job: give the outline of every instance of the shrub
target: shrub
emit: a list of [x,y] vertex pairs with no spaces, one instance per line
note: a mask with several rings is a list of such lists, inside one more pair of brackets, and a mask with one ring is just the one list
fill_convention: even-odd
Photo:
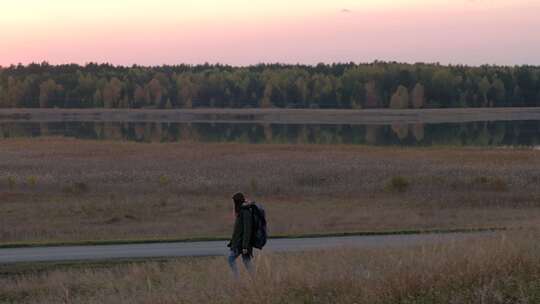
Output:
[[294,181],[296,185],[304,187],[322,187],[326,185],[330,182],[330,178],[327,176],[325,176],[313,173],[305,173],[298,176],[296,177]]
[[83,182],[77,182],[73,184],[76,193],[85,193],[89,191],[87,184]]
[[397,176],[393,177],[387,182],[385,186],[385,190],[391,192],[404,192],[409,188],[410,184],[410,183],[405,177],[401,176]]
[[35,176],[29,176],[28,178],[27,176],[26,183],[27,185],[33,187],[37,184],[37,177]]
[[65,193],[77,195],[83,194],[89,191],[89,189],[86,183],[82,182],[75,182],[63,188],[63,190]]
[[7,179],[9,189],[12,190],[15,188],[16,184],[16,178],[12,176],[9,176]]
[[169,184],[170,183],[170,179],[169,177],[165,175],[161,175],[159,178],[159,182],[160,186],[165,186]]
[[481,177],[476,177],[472,179],[471,184],[471,186],[479,190],[502,192],[509,190],[508,189],[508,185],[506,181],[501,178],[497,177],[493,177],[479,176]]
[[167,198],[160,198],[159,201],[159,206],[163,207],[167,206],[168,202]]

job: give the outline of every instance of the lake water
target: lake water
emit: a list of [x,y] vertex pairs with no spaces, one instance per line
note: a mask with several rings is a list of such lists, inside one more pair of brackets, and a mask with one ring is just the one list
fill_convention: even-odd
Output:
[[524,121],[502,121],[455,123],[411,124],[374,125],[282,124],[234,123],[159,123],[135,122],[0,122],[0,141],[5,138],[23,137],[62,136],[81,139],[104,140],[118,140],[142,142],[224,142],[292,144],[348,144],[371,145],[422,146],[442,145],[465,146],[540,146],[540,120],[526,120]]

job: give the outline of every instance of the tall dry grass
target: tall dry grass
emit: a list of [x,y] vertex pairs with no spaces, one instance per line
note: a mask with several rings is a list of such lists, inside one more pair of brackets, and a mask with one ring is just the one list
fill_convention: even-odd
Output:
[[272,234],[288,234],[357,231],[508,226],[512,227],[526,225],[540,217],[540,152],[528,149],[430,148],[390,148],[337,145],[262,145],[177,143],[169,144],[89,141],[57,138],[3,140],[0,146],[0,242],[172,237],[227,236],[230,232],[230,195],[237,191],[245,191],[253,198],[263,203],[269,212]]
[[442,245],[409,248],[366,250],[339,248],[334,250],[291,254],[271,254],[259,255],[256,259],[257,272],[253,278],[244,273],[239,282],[232,279],[224,257],[196,259],[186,259],[173,262],[120,265],[108,268],[58,269],[35,274],[28,273],[0,278],[0,301],[16,303],[241,303],[359,303],[490,303],[538,303],[540,299],[540,247],[538,243],[538,236],[499,235],[483,240],[465,241]]

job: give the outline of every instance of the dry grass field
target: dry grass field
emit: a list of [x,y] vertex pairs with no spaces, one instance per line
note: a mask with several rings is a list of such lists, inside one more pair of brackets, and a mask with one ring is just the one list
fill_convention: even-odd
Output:
[[531,149],[423,148],[372,147],[337,145],[264,145],[179,143],[169,144],[110,141],[89,141],[61,138],[42,138],[38,139],[8,139],[0,141],[0,244],[19,242],[204,237],[228,236],[231,228],[232,212],[230,197],[235,191],[244,191],[268,208],[271,235],[290,234],[482,227],[523,227],[537,224],[540,213],[540,151]]
[[223,257],[157,262],[133,263],[110,265],[80,265],[74,268],[58,266],[15,274],[0,276],[0,303],[146,303],[158,304],[187,303],[334,303],[350,304],[375,303],[456,303],[465,304],[488,303],[492,304],[521,303],[540,303],[540,248],[537,241],[539,236],[496,235],[481,241],[466,241],[449,244],[395,249],[366,250],[341,248],[330,251],[278,255],[274,254],[260,255],[255,258],[256,272],[253,278],[244,273],[239,281],[234,281]]

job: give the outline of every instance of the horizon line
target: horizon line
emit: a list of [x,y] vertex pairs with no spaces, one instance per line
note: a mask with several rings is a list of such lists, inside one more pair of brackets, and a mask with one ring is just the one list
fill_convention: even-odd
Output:
[[291,66],[314,67],[321,65],[327,66],[338,65],[363,65],[386,64],[415,65],[429,65],[453,67],[469,67],[478,68],[486,66],[505,67],[540,67],[539,64],[526,63],[522,64],[509,64],[487,63],[478,64],[458,63],[443,63],[436,61],[432,62],[428,61],[424,62],[423,61],[413,62],[387,60],[359,61],[342,61],[310,63],[271,62],[261,62],[250,64],[232,64],[216,62],[192,63],[181,62],[177,63],[165,63],[157,65],[147,65],[134,63],[130,65],[116,64],[109,62],[103,62],[91,61],[83,63],[71,62],[67,63],[51,63],[46,60],[39,62],[34,61],[27,63],[11,63],[5,66],[0,63],[0,69],[7,69],[21,67],[28,67],[34,65],[59,67],[57,66],[76,66],[85,67],[91,65],[105,65],[117,68],[132,68],[136,67],[147,68],[170,67],[186,66],[190,67],[213,66],[218,66],[236,68],[246,68],[262,66]]

